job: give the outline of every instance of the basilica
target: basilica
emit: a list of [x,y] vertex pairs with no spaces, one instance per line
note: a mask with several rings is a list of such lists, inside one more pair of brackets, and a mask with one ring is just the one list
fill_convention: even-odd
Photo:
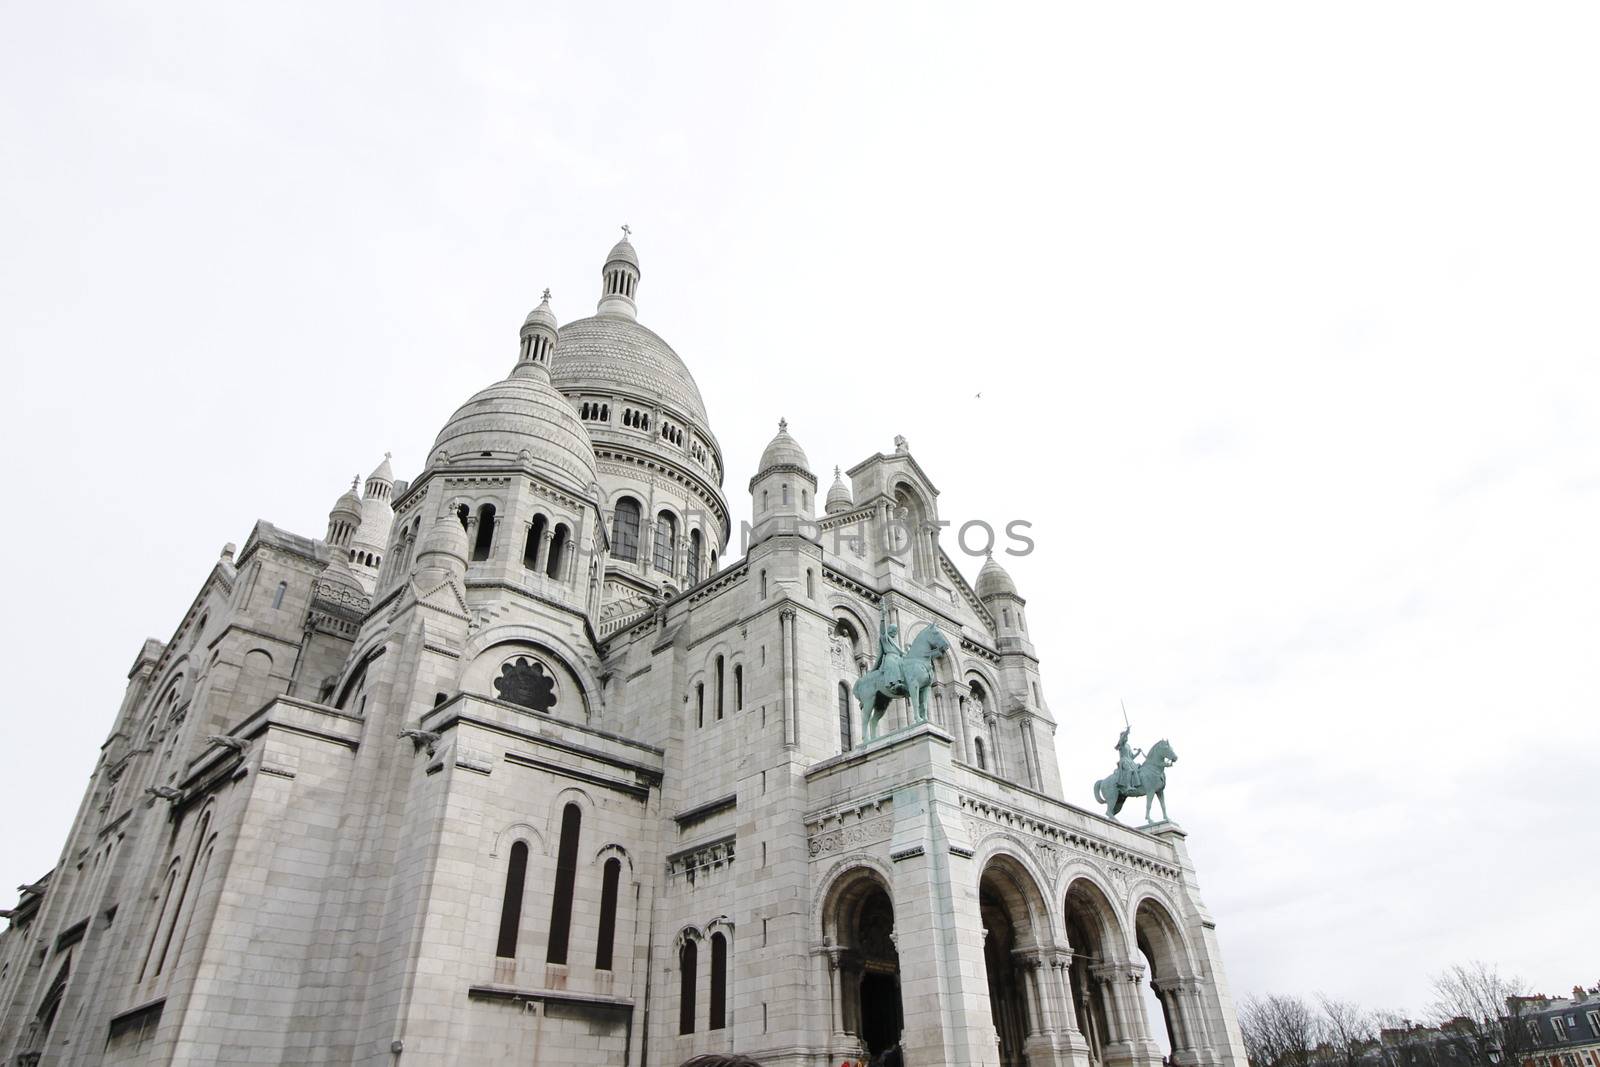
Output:
[[969,581],[940,541],[938,489],[902,438],[821,483],[799,438],[782,421],[748,482],[748,537],[737,537],[718,438],[687,363],[638,317],[641,262],[626,236],[604,258],[597,313],[561,325],[545,292],[493,379],[444,422],[414,479],[397,479],[388,458],[334,501],[320,538],[258,521],[240,546],[226,545],[169,638],[142,646],[55,869],[22,888],[0,939],[0,1055],[6,1065],[676,1065],[701,1052],[739,1052],[770,1066],[827,1067],[897,1051],[906,1066],[1245,1067],[1245,1057],[1215,935],[1179,825],[1166,820],[1135,829],[1065,800],[1051,714],[1022,592],[993,557]]

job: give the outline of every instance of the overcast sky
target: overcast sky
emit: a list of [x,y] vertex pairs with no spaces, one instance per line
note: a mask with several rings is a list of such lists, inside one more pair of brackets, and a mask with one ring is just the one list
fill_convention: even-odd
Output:
[[838,5],[184,5],[5,4],[0,46],[0,439],[12,512],[0,526],[6,727],[0,758],[0,887],[31,880],[53,866],[142,639],[169,636],[225,541],[242,543],[257,517],[318,537],[336,495],[389,451],[408,479],[451,410],[514,363],[517,328],[546,285],[562,322],[593,313],[602,258],[627,221],[643,264],[639,317],[673,343],[697,377],[727,461],[726,491],[743,519],[752,464],[784,415],[822,480],[904,435],[938,487],[943,518],[1032,521],[1037,551],[1008,564],[1028,605],[1071,801],[1112,768],[1124,698],[1140,745],[1168,735],[1183,758],[1169,775],[1172,815],[1185,826],[1235,990],[1326,992],[1418,1013],[1431,970],[1480,956],[1552,993],[1597,979],[1600,566],[1598,16],[1590,4]]

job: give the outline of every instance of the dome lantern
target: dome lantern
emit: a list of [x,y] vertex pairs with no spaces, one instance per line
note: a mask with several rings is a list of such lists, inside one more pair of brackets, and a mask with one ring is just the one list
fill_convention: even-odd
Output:
[[599,315],[612,315],[632,319],[636,317],[636,291],[641,272],[638,259],[630,240],[631,228],[623,224],[623,237],[610,251],[602,271],[602,296],[596,309]]
[[532,368],[541,368],[548,374],[552,354],[558,339],[558,323],[550,307],[550,289],[544,288],[541,302],[526,318],[519,332],[520,341],[518,363],[513,373],[521,374]]
[[361,500],[357,492],[360,482],[359,474],[352,478],[351,487],[339,497],[329,515],[327,531],[325,540],[331,547],[348,549],[352,539],[362,520]]

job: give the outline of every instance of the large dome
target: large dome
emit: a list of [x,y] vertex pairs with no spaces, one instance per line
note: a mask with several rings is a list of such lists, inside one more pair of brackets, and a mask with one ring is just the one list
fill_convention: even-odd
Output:
[[438,435],[431,452],[435,457],[442,451],[451,458],[489,453],[516,455],[526,450],[536,464],[570,490],[586,494],[597,480],[592,443],[574,408],[544,379],[544,370],[521,363],[513,375],[478,392],[457,410]]
[[662,402],[708,431],[709,424],[699,389],[683,361],[662,338],[634,320],[617,315],[598,315],[570,322],[561,328],[553,356],[551,378],[555,387],[567,393],[619,391]]

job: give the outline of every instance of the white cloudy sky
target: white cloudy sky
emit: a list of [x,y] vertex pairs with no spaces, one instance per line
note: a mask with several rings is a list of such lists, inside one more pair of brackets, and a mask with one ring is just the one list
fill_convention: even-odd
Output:
[[0,42],[0,435],[12,512],[0,526],[6,725],[0,773],[0,886],[30,880],[51,866],[142,638],[168,635],[224,541],[241,542],[258,516],[316,536],[337,493],[388,450],[408,477],[453,406],[510,367],[518,324],[545,285],[563,321],[592,311],[603,253],[628,221],[644,262],[640,316],[672,341],[696,373],[726,453],[735,508],[759,451],[784,414],[821,475],[905,436],[940,488],[944,518],[1032,521],[1038,550],[1011,567],[1030,605],[1071,799],[1107,772],[1125,698],[1142,744],[1169,734],[1182,756],[1171,783],[1237,988],[1318,991],[1418,1012],[1431,969],[1482,956],[1552,992],[1595,977],[1600,929],[1576,908],[1595,899],[1600,500],[1596,297],[1600,274],[1597,15],[1583,4],[1099,5],[454,5],[285,3],[273,5],[7,4]]

